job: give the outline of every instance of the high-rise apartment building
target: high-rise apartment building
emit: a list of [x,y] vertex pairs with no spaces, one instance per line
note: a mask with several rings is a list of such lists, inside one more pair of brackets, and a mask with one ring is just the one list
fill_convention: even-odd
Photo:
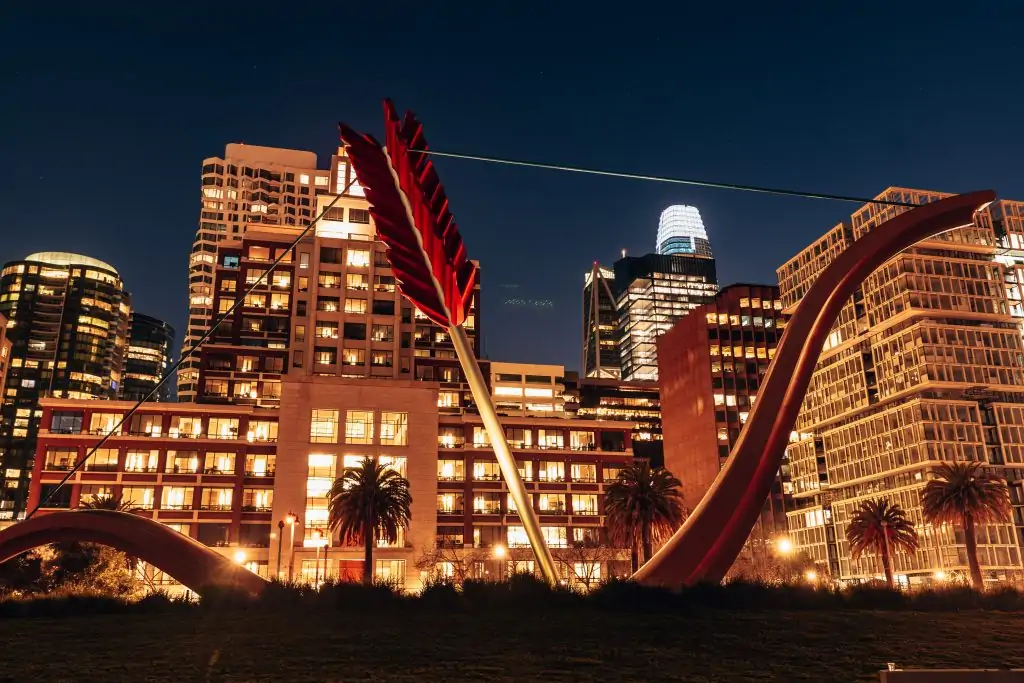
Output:
[[709,258],[713,257],[709,240],[698,208],[686,205],[674,205],[666,208],[660,216],[657,236],[656,253],[665,255],[680,254],[696,255]]
[[86,256],[61,252],[39,252],[6,264],[0,274],[0,313],[8,319],[6,331],[11,344],[7,382],[0,411],[0,519],[15,519],[24,509],[40,417],[39,399],[44,396],[72,398],[114,398],[120,393],[131,306],[130,298],[116,270],[110,265]]
[[[685,505],[695,508],[725,465],[751,410],[785,326],[778,286],[738,284],[723,288],[711,303],[699,307],[680,320],[658,340],[659,383],[664,436],[665,467],[682,480]],[[736,569],[742,573],[750,563],[752,573],[764,567],[772,551],[772,541],[787,534],[788,464],[784,463],[744,551],[743,559]]]
[[583,293],[583,360],[582,373],[587,377],[618,379],[621,373],[621,363],[618,346],[618,315],[614,287],[614,272],[595,262],[591,270],[585,275]]
[[[282,375],[362,377],[380,379],[420,379],[450,383],[456,408],[467,404],[468,388],[464,387],[454,348],[446,332],[418,313],[399,293],[383,242],[378,241],[366,201],[342,150],[332,157],[331,167],[312,202],[312,216],[325,216],[292,250],[288,248],[300,232],[291,226],[252,225],[238,238],[222,242],[213,250],[210,271],[213,316],[226,314],[240,294],[256,287],[205,343],[194,365],[197,401],[275,406],[280,404]],[[465,327],[475,350],[479,310],[478,291]],[[277,259],[282,259],[270,276],[260,281]],[[299,187],[307,187],[308,178],[300,174]]]
[[[168,323],[151,316],[133,312],[131,318],[128,346],[125,360],[121,396],[124,400],[138,401],[147,398],[170,367],[174,348],[175,331]],[[150,400],[170,402],[175,396],[175,381],[172,377],[168,382],[161,386],[157,394]]]
[[[856,508],[864,500],[881,496],[901,505],[917,527],[921,548],[913,554],[894,553],[894,570],[901,582],[914,584],[968,569],[962,532],[954,527],[929,525],[923,518],[920,494],[938,462],[976,460],[1007,475],[1019,511],[1020,489],[1015,485],[1024,466],[1024,358],[1018,319],[1013,318],[1014,302],[1006,293],[1015,283],[1006,281],[1007,246],[1022,244],[1019,204],[1002,202],[977,214],[973,225],[932,237],[899,254],[870,275],[845,305],[824,347],[797,421],[798,440],[788,451],[796,508],[787,514],[794,545],[822,563],[827,563],[837,580],[860,580],[881,575],[879,557],[869,553],[854,561],[844,535]],[[788,311],[795,306],[822,269],[857,239],[906,208],[868,203],[778,269],[782,300]],[[987,580],[1021,571],[1021,536],[1012,524],[989,524],[978,527],[980,563]],[[943,197],[941,193],[891,187],[877,198],[923,205]]]
[[5,394],[4,392],[6,384],[7,371],[10,363],[11,342],[7,337],[7,326],[8,320],[4,315],[0,314],[0,402]]
[[[189,318],[183,346],[190,347],[207,331],[216,315],[214,301],[216,294],[214,279],[218,246],[237,245],[251,228],[278,227],[291,232],[293,237],[310,223],[315,214],[316,196],[330,192],[330,172],[317,169],[317,156],[311,152],[232,143],[227,145],[224,156],[204,159],[201,182],[202,203],[199,227],[196,234],[189,265]],[[178,373],[178,395],[180,401],[194,401],[200,391],[200,357],[194,356],[184,362]]]
[[657,339],[671,328],[674,323],[696,307],[712,300],[718,289],[714,258],[701,255],[667,254],[649,254],[642,257],[625,257],[614,263],[616,302],[619,317],[618,328],[618,344],[621,361],[621,378],[628,381],[643,380],[658,380]]

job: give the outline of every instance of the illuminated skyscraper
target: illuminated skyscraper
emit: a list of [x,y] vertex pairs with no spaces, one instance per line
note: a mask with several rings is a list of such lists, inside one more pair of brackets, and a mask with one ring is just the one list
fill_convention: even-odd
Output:
[[39,399],[44,396],[87,399],[116,398],[120,392],[131,305],[130,299],[116,270],[108,264],[86,256],[61,252],[40,252],[6,264],[0,274],[0,313],[8,318],[7,335],[11,343],[10,364],[0,418],[0,519],[16,518],[23,511],[40,422]]
[[614,272],[595,262],[590,272],[585,275],[583,294],[583,373],[585,377],[595,377],[616,379],[620,378],[621,366],[618,346],[616,298],[613,291]]
[[[173,328],[168,323],[150,316],[134,312],[131,319],[128,350],[126,355],[121,397],[125,400],[137,401],[147,397],[170,366],[175,334]],[[172,401],[175,393],[174,380],[171,379],[161,387],[157,395],[149,400],[160,401]]]
[[657,237],[657,253],[665,255],[679,254],[684,255],[695,255],[709,258],[713,257],[709,240],[699,210],[695,207],[684,205],[674,205],[666,208],[660,216]]

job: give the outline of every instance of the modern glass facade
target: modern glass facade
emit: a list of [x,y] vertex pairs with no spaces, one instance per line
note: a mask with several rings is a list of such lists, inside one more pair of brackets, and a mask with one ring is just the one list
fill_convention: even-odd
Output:
[[[123,399],[138,401],[147,397],[170,367],[174,344],[174,329],[167,323],[154,317],[134,312],[131,319],[128,349],[126,356],[121,395]],[[162,386],[157,394],[151,400],[167,402],[174,400],[176,391],[174,377]]]
[[718,288],[714,259],[701,256],[649,254],[642,257],[625,257],[614,264],[618,317],[618,343],[621,362],[621,378],[628,381],[657,379],[657,338],[670,329],[674,323],[694,308],[713,300]]
[[618,315],[616,307],[616,298],[613,291],[614,281],[614,272],[595,263],[590,271],[585,275],[583,293],[583,373],[587,377],[618,379],[621,373],[621,364],[618,346]]
[[11,343],[9,367],[0,418],[0,519],[16,518],[24,509],[40,417],[39,399],[43,396],[86,399],[115,398],[120,394],[131,307],[130,299],[116,270],[110,265],[86,256],[61,252],[42,252],[6,264],[0,274],[0,313],[8,318],[7,335]]

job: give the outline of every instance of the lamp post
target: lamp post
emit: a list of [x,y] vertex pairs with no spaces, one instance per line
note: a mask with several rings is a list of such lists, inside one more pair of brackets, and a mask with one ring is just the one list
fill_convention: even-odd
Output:
[[278,538],[279,544],[277,558],[277,567],[275,576],[279,582],[281,579],[281,571],[283,548],[283,541],[285,522],[283,519],[278,521]]
[[288,572],[288,582],[291,583],[294,581],[294,557],[295,553],[294,548],[294,543],[295,525],[297,521],[297,517],[294,513],[290,512],[286,515],[285,522],[290,526],[289,541],[290,554]]
[[498,580],[504,580],[507,572],[507,563],[503,560],[505,560],[507,553],[505,546],[499,543],[493,548],[493,555],[499,562]]

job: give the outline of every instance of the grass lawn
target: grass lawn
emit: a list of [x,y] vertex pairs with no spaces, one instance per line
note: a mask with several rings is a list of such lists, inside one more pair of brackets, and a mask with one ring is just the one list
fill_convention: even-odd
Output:
[[547,610],[532,618],[519,614],[392,612],[358,615],[344,611],[282,612],[208,608],[166,613],[11,619],[0,620],[0,681],[430,681],[434,680],[543,681],[878,681],[877,672],[890,660],[904,667],[1024,667],[1024,649],[1020,645],[1024,614],[988,612],[936,613],[845,611],[769,612],[718,610],[700,615],[638,614],[581,609]]

